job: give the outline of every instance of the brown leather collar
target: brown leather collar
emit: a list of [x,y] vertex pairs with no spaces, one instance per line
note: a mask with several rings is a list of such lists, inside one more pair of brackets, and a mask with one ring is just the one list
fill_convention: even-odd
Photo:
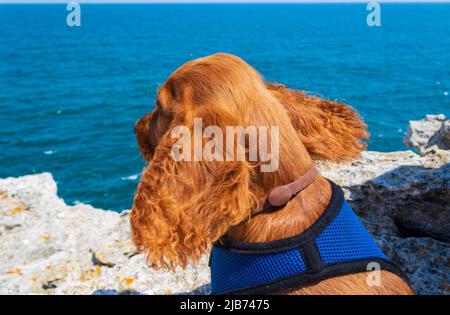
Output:
[[253,217],[266,211],[273,210],[278,210],[294,197],[296,195],[310,185],[315,180],[318,175],[318,170],[313,166],[307,173],[293,182],[282,186],[278,186],[273,188],[268,195],[265,200],[261,203],[261,207],[255,212],[250,215]]

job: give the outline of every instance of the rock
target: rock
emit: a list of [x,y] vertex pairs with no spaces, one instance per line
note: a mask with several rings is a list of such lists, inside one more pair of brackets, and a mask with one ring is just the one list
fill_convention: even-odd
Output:
[[322,174],[339,183],[347,193],[347,197],[353,206],[363,218],[383,224],[385,230],[395,234],[409,236],[429,236],[445,242],[450,242],[450,166],[450,151],[437,149],[431,150],[420,156],[411,151],[385,153],[377,152],[363,152],[361,159],[348,164],[321,166]]
[[433,146],[435,145],[439,148],[446,150],[450,150],[450,120],[445,120],[447,121],[444,121],[440,129],[431,137],[429,142],[429,146]]
[[320,173],[341,185],[349,202],[387,255],[397,262],[409,277],[416,294],[449,294],[448,268],[450,253],[450,151],[441,150],[434,146],[428,149],[421,155],[408,151],[383,153],[379,152],[364,152],[359,160],[338,165],[330,164],[319,165]]
[[172,272],[154,270],[146,266],[144,257],[136,252],[130,238],[128,211],[120,213],[96,209],[88,205],[81,204],[73,206],[66,205],[63,200],[57,197],[56,184],[49,173],[0,180],[0,258],[0,294],[152,294],[167,294],[189,292],[209,283],[209,270],[206,256],[198,266]]
[[378,236],[379,242],[384,253],[390,257],[402,270],[409,278],[411,284],[416,294],[450,294],[450,287],[448,269],[450,252],[448,243],[439,242],[430,238],[421,238],[411,237],[405,238],[388,235],[381,236],[383,237]]
[[403,141],[406,146],[417,149],[419,152],[423,152],[425,149],[434,145],[441,149],[448,150],[450,149],[450,120],[445,120],[445,115],[441,114],[439,115],[427,115],[424,119],[416,121],[410,121],[406,136]]

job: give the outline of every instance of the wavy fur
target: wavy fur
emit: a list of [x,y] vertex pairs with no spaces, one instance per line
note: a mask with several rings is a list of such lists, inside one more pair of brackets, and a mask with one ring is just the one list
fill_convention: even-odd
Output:
[[[133,239],[139,251],[144,252],[150,265],[154,267],[174,268],[196,262],[202,253],[208,250],[212,242],[224,235],[231,239],[247,242],[263,242],[296,235],[309,227],[321,214],[328,203],[331,193],[328,182],[320,176],[315,182],[294,198],[281,210],[273,213],[260,215],[250,219],[251,211],[258,207],[258,203],[273,187],[293,181],[310,169],[316,160],[342,161],[357,158],[366,145],[362,139],[368,139],[367,128],[362,119],[351,107],[335,102],[307,96],[303,92],[292,90],[282,85],[264,82],[259,73],[237,56],[222,53],[190,61],[172,73],[159,90],[155,109],[136,123],[135,130],[140,151],[148,164],[143,173],[134,198],[131,221]],[[175,126],[184,125],[193,130],[193,118],[202,118],[203,126],[216,125],[224,131],[226,126],[280,126],[279,169],[274,173],[261,173],[257,167],[259,162],[237,161],[222,162],[188,161],[175,162],[170,153],[176,139],[172,139],[171,132]],[[363,273],[325,280],[317,284],[281,293],[294,294],[324,293],[328,294],[377,293],[393,294],[411,292],[407,285],[395,275],[383,273],[385,280],[381,289],[367,287]]]

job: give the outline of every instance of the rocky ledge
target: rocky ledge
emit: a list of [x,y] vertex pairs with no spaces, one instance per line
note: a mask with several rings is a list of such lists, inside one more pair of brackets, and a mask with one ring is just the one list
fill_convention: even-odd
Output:
[[[136,253],[130,238],[129,211],[119,213],[98,209],[82,204],[70,206],[57,196],[57,186],[50,173],[13,178],[0,179],[0,294],[144,294],[209,293],[209,272],[206,255],[198,266],[172,272],[154,270],[146,266],[143,255]],[[420,294],[449,294],[450,238],[450,180],[449,121],[441,115],[428,117],[421,121],[411,122],[405,142],[420,152],[406,151],[385,153],[365,151],[360,159],[349,163],[337,165],[325,164],[319,166],[322,173],[342,186],[349,201],[382,248],[409,276],[415,291]]]

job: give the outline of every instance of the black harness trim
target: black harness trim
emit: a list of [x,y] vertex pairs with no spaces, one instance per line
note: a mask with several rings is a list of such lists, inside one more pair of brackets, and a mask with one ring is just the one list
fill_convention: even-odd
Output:
[[304,272],[291,277],[283,278],[267,284],[247,289],[235,290],[236,291],[221,293],[224,295],[261,295],[272,294],[276,292],[288,291],[305,285],[312,285],[329,278],[363,272],[367,272],[367,266],[369,263],[376,262],[381,266],[381,270],[385,270],[394,273],[404,280],[409,286],[409,280],[404,273],[388,260],[375,258],[371,259],[367,259],[326,266],[322,270],[313,272],[311,271]]
[[331,264],[325,264],[321,256],[318,246],[316,242],[317,236],[321,234],[324,230],[338,215],[345,201],[344,194],[341,188],[333,182],[329,180],[332,190],[331,200],[323,213],[313,225],[300,234],[295,236],[279,240],[261,243],[246,243],[229,240],[223,237],[214,246],[231,253],[244,254],[272,254],[295,249],[299,250],[305,265],[305,271],[261,285],[253,286],[249,288],[230,290],[219,294],[269,294],[293,289],[302,286],[314,284],[326,279],[338,276],[371,271],[368,267],[368,263],[378,263],[381,270],[385,270],[393,273],[400,277],[409,285],[409,281],[407,276],[389,260],[378,257],[370,257]]
[[220,238],[215,245],[220,247],[228,251],[239,253],[257,254],[278,252],[291,249],[296,247],[300,247],[311,241],[314,237],[322,232],[327,226],[336,217],[344,202],[344,194],[341,188],[328,179],[332,189],[332,193],[330,201],[323,213],[313,225],[300,234],[292,237],[268,242],[256,243],[245,243],[236,241],[232,241],[225,238]]

